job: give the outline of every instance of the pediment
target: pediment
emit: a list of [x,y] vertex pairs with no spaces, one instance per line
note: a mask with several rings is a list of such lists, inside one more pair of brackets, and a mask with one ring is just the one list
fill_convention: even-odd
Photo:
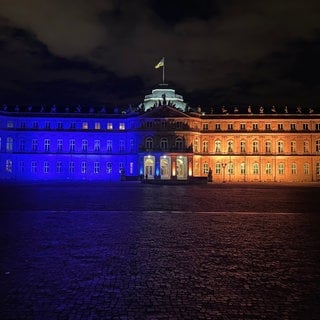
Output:
[[149,109],[140,117],[153,118],[183,118],[187,117],[189,118],[190,116],[180,110],[175,108],[176,107],[165,105],[160,105],[162,106],[157,106]]

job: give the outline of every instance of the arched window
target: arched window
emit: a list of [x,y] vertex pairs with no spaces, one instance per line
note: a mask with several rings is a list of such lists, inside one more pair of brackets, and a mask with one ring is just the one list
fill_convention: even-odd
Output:
[[267,153],[271,153],[271,141],[266,141],[265,146],[265,152]]
[[319,153],[320,151],[320,140],[316,140],[315,144],[316,146],[316,152]]
[[222,141],[219,140],[215,141],[215,151],[216,153],[220,153],[221,151],[221,142]]
[[266,173],[267,175],[271,175],[271,165],[272,164],[268,163],[266,165]]
[[240,151],[241,153],[245,153],[246,151],[246,145],[245,141],[241,141],[240,144]]
[[9,137],[8,137],[6,141],[6,151],[8,152],[12,152],[13,150],[13,138]]
[[209,170],[209,167],[207,162],[206,161],[203,165],[203,172],[204,174],[208,174]]
[[309,174],[309,165],[310,164],[306,163],[304,165],[304,174],[307,175]]
[[245,173],[246,175],[246,166],[244,162],[243,161],[240,165],[240,174],[244,175]]
[[151,150],[153,149],[153,139],[152,137],[148,137],[147,139],[146,137],[145,145],[146,149]]
[[254,163],[253,166],[253,174],[255,175],[259,174],[259,164],[258,163]]
[[258,145],[258,141],[253,141],[253,146],[252,144],[253,148],[253,153],[258,153],[259,151]]
[[284,151],[284,142],[282,141],[278,141],[278,153],[283,153]]
[[228,153],[232,153],[234,148],[233,147],[234,145],[233,140],[229,140],[227,143],[228,147]]
[[208,141],[203,141],[203,152],[206,153],[208,152]]
[[292,163],[291,168],[291,173],[294,175],[298,174],[297,173],[297,164],[296,163]]
[[166,138],[161,138],[160,142],[160,146],[161,150],[167,150],[168,148],[168,139]]
[[284,175],[284,163],[279,163],[278,170],[279,175]]
[[183,148],[183,139],[181,137],[177,137],[175,143],[176,149],[178,150],[182,150]]

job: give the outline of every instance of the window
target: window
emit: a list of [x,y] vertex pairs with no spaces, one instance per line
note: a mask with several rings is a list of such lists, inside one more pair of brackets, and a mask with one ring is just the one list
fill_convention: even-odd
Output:
[[203,131],[208,131],[208,123],[204,123],[203,126]]
[[220,153],[221,151],[221,141],[217,140],[216,142],[215,140],[215,151],[216,153]]
[[258,153],[259,152],[258,149],[258,141],[253,141],[253,153]]
[[266,170],[265,171],[267,175],[271,175],[272,171],[271,173],[271,165],[272,164],[268,163],[266,165]]
[[241,123],[240,126],[240,130],[245,130],[246,128],[246,124],[245,123]]
[[320,131],[320,123],[317,123],[315,127],[316,129],[316,131]]
[[69,173],[74,173],[75,171],[75,163],[73,162],[69,162]]
[[266,141],[265,146],[265,152],[267,153],[271,153],[271,141]]
[[94,125],[95,130],[100,130],[101,129],[101,125],[100,122],[95,122],[95,127]]
[[125,123],[120,123],[119,126],[119,130],[125,130]]
[[291,123],[290,126],[290,130],[292,131],[296,131],[296,124],[295,123]]
[[153,139],[150,137],[149,136],[146,140],[146,145],[145,145],[147,150],[152,150],[153,148]]
[[183,148],[183,141],[181,137],[177,137],[179,138],[176,138],[175,145],[177,150],[182,150]]
[[266,131],[270,131],[271,129],[271,124],[270,123],[266,123],[265,125],[265,129]]
[[166,129],[167,127],[167,122],[162,122],[161,125],[162,129]]
[[62,162],[60,161],[59,160],[56,164],[56,172],[58,173],[62,173]]
[[182,129],[183,125],[183,123],[179,121],[180,122],[176,122],[176,128],[178,129]]
[[320,151],[320,140],[316,140],[315,144],[316,148],[316,152],[319,153]]
[[133,162],[130,162],[129,167],[129,173],[132,174],[133,174]]
[[120,140],[119,143],[119,152],[124,152],[125,150],[125,141],[124,140]]
[[208,141],[203,141],[203,152],[206,153],[208,152]]
[[49,173],[49,163],[50,162],[46,161],[44,163],[44,173]]
[[215,169],[215,173],[217,174],[221,174],[221,163],[217,162],[219,163],[216,163]]
[[60,152],[62,151],[63,144],[63,140],[62,139],[58,139],[57,142],[57,151]]
[[63,129],[63,123],[62,122],[58,122],[57,127],[59,129]]
[[259,173],[259,164],[258,163],[254,163],[253,166],[253,173],[254,175],[258,175]]
[[233,130],[233,124],[232,123],[228,123],[228,127],[227,125],[228,130]]
[[279,175],[283,175],[284,173],[284,164],[283,163],[279,163],[278,170]]
[[229,162],[228,165],[228,173],[229,175],[234,174],[234,166],[232,162]]
[[82,129],[87,130],[88,128],[88,122],[83,122],[82,125]]
[[13,122],[12,121],[8,121],[7,124],[7,128],[13,128],[14,126]]
[[12,173],[12,160],[8,160],[10,159],[6,160],[6,172],[11,173]]
[[161,138],[160,143],[160,148],[163,150],[167,150],[168,148],[168,139],[166,138]]
[[113,128],[113,124],[111,123],[107,123],[107,130],[112,130]]
[[32,125],[33,129],[37,129],[38,127],[38,122],[33,122],[33,127]]
[[36,161],[32,161],[31,164],[31,173],[36,173],[37,171],[37,162]]
[[106,170],[107,174],[111,174],[112,172],[112,163],[111,162],[107,162],[106,166]]
[[100,162],[94,162],[94,173],[97,174],[100,172]]
[[278,141],[278,153],[283,153],[284,151],[284,142],[282,141]]
[[83,174],[87,173],[87,163],[84,161],[82,161],[81,164],[81,173]]
[[25,149],[25,140],[21,139],[19,142],[19,151],[23,152]]
[[69,150],[70,152],[74,152],[75,150],[75,140],[74,139],[70,139],[69,142]]
[[309,165],[310,164],[306,163],[304,165],[304,173],[305,175],[309,175]]
[[303,146],[304,144],[304,153],[308,153],[309,151],[309,142],[308,141],[304,141]]
[[86,140],[82,140],[82,152],[87,152],[88,150],[88,141]]
[[240,151],[241,153],[245,153],[246,151],[246,145],[245,141],[241,141],[240,144]]
[[124,163],[123,162],[119,162],[119,172],[120,174],[124,174],[125,172],[124,167]]
[[228,153],[232,153],[233,151],[233,142],[234,141],[230,140],[227,142],[228,152]]
[[8,152],[12,152],[13,150],[13,138],[9,137],[7,137],[6,142],[6,151]]
[[243,161],[240,165],[240,174],[244,175],[245,173],[246,175],[246,166],[244,162]]
[[194,152],[198,152],[198,139],[195,139],[194,142]]
[[100,140],[94,140],[94,151],[96,152],[100,152]]
[[19,166],[20,172],[24,172],[24,161],[19,161]]
[[203,174],[206,174],[204,175],[208,174],[209,170],[209,168],[208,163],[204,163],[203,166]]
[[107,152],[112,152],[112,140],[107,140],[107,147],[106,145],[107,149]]
[[134,140],[132,139],[130,139],[130,152],[133,152],[134,150]]
[[26,126],[25,122],[21,122],[20,127],[22,129],[24,129]]
[[292,163],[291,168],[291,173],[294,175],[298,174],[297,173],[297,164],[296,163]]
[[50,139],[45,139],[44,142],[44,150],[45,152],[49,152],[50,150]]
[[309,130],[309,124],[305,123],[303,125],[303,130]]
[[283,124],[281,123],[278,124],[278,129],[279,131],[283,131]]
[[76,128],[76,124],[75,123],[71,123],[70,125],[70,129],[75,129]]
[[153,124],[153,122],[149,121],[147,121],[146,124],[146,128],[152,128]]
[[258,123],[253,123],[253,130],[258,130]]
[[46,122],[45,125],[45,129],[50,129],[50,122]]
[[316,165],[316,175],[320,175],[320,162],[317,162]]
[[295,141],[291,141],[290,146],[291,146],[290,151],[291,149],[291,153],[296,153],[296,142]]
[[32,142],[32,151],[35,152],[37,151],[38,145],[38,140],[37,139],[33,139]]
[[220,131],[221,130],[221,126],[218,122],[215,126],[215,130]]

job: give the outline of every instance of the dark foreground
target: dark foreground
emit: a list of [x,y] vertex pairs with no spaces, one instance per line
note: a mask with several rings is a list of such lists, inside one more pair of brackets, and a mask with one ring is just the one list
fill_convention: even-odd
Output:
[[320,295],[320,187],[296,186],[248,185],[158,186],[130,183],[112,185],[79,183],[81,184],[66,184],[1,185],[0,238],[0,319],[259,319],[320,319],[319,299]]

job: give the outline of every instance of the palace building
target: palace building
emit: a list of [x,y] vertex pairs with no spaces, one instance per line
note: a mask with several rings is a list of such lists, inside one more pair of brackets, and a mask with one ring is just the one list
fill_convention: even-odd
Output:
[[163,84],[145,97],[143,105],[133,111],[111,114],[107,114],[104,109],[96,110],[92,108],[85,112],[79,107],[74,109],[66,108],[62,111],[54,107],[49,110],[28,108],[20,111],[18,107],[11,109],[4,106],[0,112],[0,179],[21,181],[38,180],[89,180],[112,181],[145,179],[172,180],[191,180],[198,177],[207,177],[214,182],[320,182],[320,114],[311,109],[299,107],[294,110],[278,110],[274,107],[267,111],[262,107],[248,108],[244,113],[235,108],[222,107],[209,113],[187,108],[182,96]]

